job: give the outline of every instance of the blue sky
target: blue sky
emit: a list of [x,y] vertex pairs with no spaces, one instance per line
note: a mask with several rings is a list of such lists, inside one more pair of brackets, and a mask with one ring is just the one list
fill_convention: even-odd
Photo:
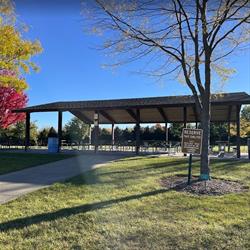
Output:
[[[30,87],[27,93],[29,97],[29,105],[33,105],[50,102],[69,100],[80,100],[122,98],[190,94],[189,89],[174,80],[169,80],[163,85],[159,85],[152,79],[132,73],[136,67],[140,67],[140,61],[133,64],[124,66],[114,71],[110,69],[104,69],[100,66],[104,63],[108,63],[110,59],[104,56],[104,52],[93,49],[99,41],[97,37],[89,35],[83,32],[83,21],[80,14],[81,8],[80,0],[55,0],[51,1],[33,0],[15,0],[18,19],[29,26],[29,32],[25,34],[25,37],[33,40],[38,39],[41,43],[44,50],[43,53],[35,57],[34,61],[39,65],[41,69],[39,73],[33,73],[26,76],[27,81]],[[245,91],[250,93],[250,52],[248,51],[242,55],[231,58],[230,62],[237,71],[224,88],[224,92],[230,92]],[[50,126],[56,126],[57,113],[41,113],[39,114],[32,114],[32,121],[36,120],[39,127]],[[71,117],[69,114],[64,114],[64,124]]]

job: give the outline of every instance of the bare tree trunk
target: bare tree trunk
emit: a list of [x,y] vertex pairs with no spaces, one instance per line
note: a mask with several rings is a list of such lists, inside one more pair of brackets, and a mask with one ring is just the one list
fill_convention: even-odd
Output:
[[210,100],[209,96],[206,96],[204,101],[203,102],[203,108],[201,114],[201,126],[203,130],[202,150],[201,157],[200,177],[200,180],[209,180],[210,178],[210,169],[209,165],[210,163],[209,156],[210,136],[210,111],[211,109]]

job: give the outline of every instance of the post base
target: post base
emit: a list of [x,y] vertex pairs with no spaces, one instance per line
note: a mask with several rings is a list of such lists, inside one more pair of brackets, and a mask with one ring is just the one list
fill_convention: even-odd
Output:
[[202,181],[212,180],[211,179],[211,178],[209,174],[200,174],[199,180]]

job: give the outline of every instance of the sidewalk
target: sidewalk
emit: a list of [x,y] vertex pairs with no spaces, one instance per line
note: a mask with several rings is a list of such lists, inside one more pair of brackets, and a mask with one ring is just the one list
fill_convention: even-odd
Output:
[[85,154],[79,156],[38,166],[7,174],[3,175],[0,175],[0,204],[2,204],[15,199],[23,195],[48,186],[56,182],[64,181],[69,178],[80,174],[84,172],[104,165],[111,161],[123,158],[128,155],[122,154]]

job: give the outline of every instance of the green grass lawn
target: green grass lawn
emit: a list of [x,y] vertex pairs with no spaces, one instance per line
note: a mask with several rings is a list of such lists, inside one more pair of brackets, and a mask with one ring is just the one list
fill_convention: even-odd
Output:
[[[165,190],[159,183],[159,179],[166,176],[186,173],[187,160],[174,158],[139,157],[119,160],[105,167],[88,172],[81,176],[76,177],[64,183],[58,183],[48,188],[27,195],[16,200],[0,206],[0,249],[250,249],[250,192],[238,194],[229,194],[222,196],[197,196],[185,193]],[[221,178],[240,181],[246,185],[250,186],[250,162],[217,160],[212,162],[212,175]],[[198,162],[195,162],[194,173],[198,175]]]
[[22,169],[31,167],[36,166],[41,164],[45,164],[51,162],[60,160],[72,157],[72,155],[54,154],[43,154],[23,153],[16,153],[0,152],[0,175],[3,174],[10,172],[17,171]]

